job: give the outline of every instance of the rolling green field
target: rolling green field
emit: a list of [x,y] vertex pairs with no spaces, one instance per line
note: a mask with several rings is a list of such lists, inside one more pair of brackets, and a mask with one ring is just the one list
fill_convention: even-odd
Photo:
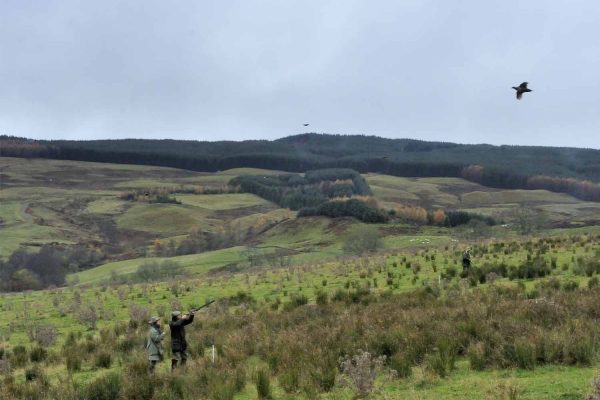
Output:
[[457,178],[405,178],[373,174],[366,174],[366,178],[380,204],[385,207],[393,207],[397,205],[416,205],[416,206],[452,209],[460,209],[509,220],[515,209],[519,206],[524,205],[540,213],[547,225],[573,226],[590,224],[594,225],[598,224],[600,217],[600,204],[582,201],[566,194],[549,192],[544,190],[503,190],[488,188]]
[[[33,253],[44,244],[107,246],[103,260],[97,267],[70,270],[66,287],[0,295],[0,394],[10,398],[87,398],[82,393],[113,374],[122,378],[120,398],[166,398],[257,399],[257,376],[266,370],[274,399],[355,399],[358,391],[351,374],[343,371],[339,359],[365,349],[374,355],[389,355],[366,398],[384,399],[584,399],[592,379],[600,373],[600,316],[591,305],[598,293],[596,263],[600,263],[600,205],[545,191],[495,190],[456,178],[403,178],[372,174],[364,175],[381,207],[413,206],[465,210],[501,218],[505,224],[491,227],[480,235],[463,228],[420,226],[399,222],[372,225],[381,239],[381,248],[369,255],[350,255],[343,249],[354,231],[366,231],[367,225],[348,218],[296,218],[295,213],[248,193],[201,194],[204,187],[219,187],[240,174],[275,174],[279,171],[237,169],[211,174],[156,167],[10,158],[0,158],[0,258],[5,259],[19,247]],[[187,370],[171,375],[166,362],[160,365],[155,382],[147,379],[143,348],[147,317],[159,314],[166,322],[171,309],[192,309],[208,299],[218,299],[189,329],[193,362]],[[480,324],[494,326],[492,308],[512,302],[525,312],[512,320],[508,311],[501,320],[514,325],[513,334],[505,336],[506,359],[478,368],[471,357],[474,346],[498,340],[464,322],[477,310],[483,314]],[[461,337],[452,354],[456,359],[445,373],[437,373],[432,361],[443,349],[434,335],[404,369],[406,376],[396,376],[392,356],[404,355],[412,346],[403,344],[400,336],[419,331],[427,323],[438,329],[428,312],[438,315],[440,336]],[[236,236],[229,246],[196,254],[157,256],[156,242],[179,244],[197,230]],[[573,362],[566,355],[554,358],[538,352],[527,365],[514,346],[543,337],[567,350],[569,331],[587,338]],[[178,278],[135,280],[140,266],[168,261],[182,268]],[[525,205],[538,214],[541,222],[533,234],[522,236],[513,227],[515,210]],[[167,190],[179,203],[152,203],[144,199],[125,200],[122,193],[133,190]],[[41,359],[35,355],[40,343],[36,329],[56,330]],[[461,253],[470,245],[474,270],[461,276]],[[314,349],[302,341],[318,329],[333,342],[316,344]],[[285,355],[286,348],[306,356],[301,373]],[[152,382],[162,389],[152,396],[131,395],[126,391],[152,386]],[[552,314],[558,309],[578,310],[577,295],[581,295],[581,312]],[[343,343],[339,354],[327,354],[327,349]],[[457,317],[451,324],[441,319],[450,312]],[[212,343],[216,346],[217,362],[211,363]],[[33,369],[43,377],[26,380]],[[551,316],[559,316],[562,322],[553,325]],[[108,352],[109,362],[97,361]]]
[[[293,215],[251,194],[235,193],[219,195],[174,194],[182,204],[153,204],[120,200],[119,195],[124,190],[138,189],[200,187],[204,185],[223,185],[231,178],[241,174],[277,174],[273,171],[240,168],[213,174],[155,167],[46,160],[31,160],[2,157],[0,161],[0,169],[3,178],[0,184],[0,239],[0,256],[7,256],[20,246],[33,249],[45,243],[72,243],[108,240],[96,224],[101,221],[116,225],[116,229],[124,235],[143,237],[148,246],[154,239],[166,239],[188,233],[191,228],[213,230],[231,223],[243,225],[247,229],[253,222],[267,224],[290,219]],[[381,206],[390,208],[400,205],[414,205],[466,210],[509,220],[514,209],[519,205],[526,205],[539,212],[547,225],[564,227],[597,224],[600,205],[575,199],[567,195],[544,191],[494,190],[456,178],[403,178],[367,173],[366,178]],[[339,232],[332,228],[331,234],[324,233],[324,242],[334,242]],[[300,225],[293,229],[304,230]],[[138,240],[134,245],[141,246]]]
[[254,169],[237,169],[216,174],[199,173],[168,168],[46,160],[33,160],[1,157],[0,162],[1,179],[0,184],[0,256],[6,257],[20,246],[33,250],[45,243],[83,243],[93,241],[107,241],[106,234],[96,226],[99,222],[114,224],[118,232],[127,235],[141,235],[148,245],[155,239],[166,239],[187,233],[194,228],[206,230],[218,229],[231,222],[247,225],[262,218],[271,221],[278,218],[287,218],[285,211],[253,195],[241,193],[218,195],[184,194],[175,196],[183,204],[150,204],[146,202],[130,202],[119,199],[119,194],[125,190],[140,189],[190,187],[195,188],[207,185],[225,185],[232,177],[246,173],[274,174],[278,172]]

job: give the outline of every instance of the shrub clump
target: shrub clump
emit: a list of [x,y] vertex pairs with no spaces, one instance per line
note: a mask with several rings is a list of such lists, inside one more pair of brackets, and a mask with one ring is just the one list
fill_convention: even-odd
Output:
[[284,305],[284,310],[289,311],[301,306],[308,304],[308,298],[306,295],[302,294],[292,294],[290,297],[290,301]]
[[412,362],[408,355],[400,353],[397,353],[389,358],[389,365],[392,370],[396,373],[398,378],[407,378],[411,376],[413,372],[412,369]]
[[77,372],[81,370],[82,362],[82,356],[79,352],[75,351],[69,351],[65,356],[65,361],[66,367],[68,372],[71,373]]
[[81,389],[82,398],[89,400],[112,400],[120,397],[121,387],[121,379],[118,373],[109,373],[96,379],[89,383]]
[[39,346],[32,348],[29,355],[31,362],[40,362],[46,359],[48,355],[48,353],[46,349],[40,346]]
[[456,344],[448,338],[442,338],[438,340],[436,349],[432,354],[428,354],[425,360],[426,368],[441,377],[446,377],[455,367],[455,363],[458,351]]
[[529,340],[525,339],[520,339],[515,342],[514,347],[514,351],[517,365],[519,368],[532,370],[535,368],[536,360],[536,351],[535,347]]
[[25,347],[21,345],[17,345],[12,349],[12,353],[10,359],[12,366],[18,368],[23,366],[28,363],[27,362],[28,358],[27,351]]
[[476,343],[472,343],[467,350],[467,354],[469,362],[470,368],[477,371],[481,371],[485,369],[487,363],[484,344],[480,342]]
[[112,357],[110,353],[106,352],[102,352],[97,354],[95,358],[94,365],[98,368],[110,368],[110,367],[112,363]]

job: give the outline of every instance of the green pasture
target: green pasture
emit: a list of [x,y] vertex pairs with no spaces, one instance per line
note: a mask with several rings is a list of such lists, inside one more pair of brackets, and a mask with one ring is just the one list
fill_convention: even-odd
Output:
[[[457,362],[457,369],[448,377],[444,379],[430,377],[420,368],[415,368],[414,377],[396,380],[382,377],[377,381],[375,391],[369,398],[377,400],[423,400],[508,399],[509,388],[514,388],[518,394],[517,400],[555,400],[582,399],[589,392],[590,382],[600,371],[599,367],[576,367],[548,366],[540,367],[533,371],[521,370],[493,370],[481,372],[470,370],[465,360]],[[353,400],[356,394],[349,388],[337,388],[333,391],[322,395],[321,399],[332,400]],[[305,400],[304,396],[285,393],[275,382],[274,393],[275,398],[287,400]],[[256,389],[249,384],[245,391],[235,396],[234,400],[257,400]]]
[[283,222],[267,232],[264,236],[262,243],[265,246],[276,246],[295,249],[301,251],[313,251],[322,247],[331,245],[339,242],[347,229],[347,225],[340,225],[326,218],[316,217],[292,219]]
[[263,199],[252,194],[242,193],[234,193],[230,194],[200,195],[193,195],[187,194],[177,195],[176,198],[184,204],[211,210],[228,210],[270,204],[270,203]]
[[240,253],[244,248],[240,246],[236,247],[197,254],[186,255],[166,258],[162,257],[150,257],[133,259],[108,263],[91,269],[73,274],[68,277],[68,280],[77,282],[83,284],[98,283],[109,278],[114,273],[121,275],[126,275],[135,272],[140,265],[151,262],[161,262],[167,260],[172,261],[177,263],[193,274],[202,274],[217,266],[221,266],[240,261],[241,259]]
[[[407,178],[382,175],[367,174],[365,177],[367,182],[372,188],[376,198],[389,202],[396,202],[402,205],[405,199],[409,201],[408,205],[414,205],[416,201],[421,205],[426,204],[433,206],[443,207],[454,205],[457,201],[457,197],[453,194],[445,192],[442,185],[436,180],[432,182],[426,178]],[[456,178],[448,178],[454,181]]]
[[582,399],[588,393],[591,381],[600,371],[599,367],[586,367],[546,366],[537,368],[533,371],[516,369],[512,370],[493,370],[478,372],[470,370],[467,361],[458,361],[456,370],[446,379],[428,379],[422,371],[417,371],[414,377],[400,382],[384,384],[381,391],[381,395],[373,398],[380,399],[388,398],[399,399],[439,400],[462,399],[508,399],[508,388],[515,388],[519,399],[534,400]]
[[87,212],[94,214],[107,214],[114,215],[122,213],[127,204],[128,203],[113,196],[109,197],[101,197],[91,202],[87,206]]
[[149,232],[155,234],[172,235],[188,233],[192,227],[206,227],[214,225],[209,219],[210,213],[207,211],[197,207],[174,204],[159,204],[137,203],[129,209],[123,214],[117,216],[116,221],[118,226],[123,229],[130,229]]
[[24,223],[20,223],[15,225],[7,227],[0,227],[0,257],[9,257],[13,252],[21,247],[29,248],[31,250],[36,247],[49,243],[55,243],[74,244],[73,240],[66,238],[61,230],[53,227]]
[[[14,200],[2,200],[0,203],[0,218],[2,222],[0,225],[0,257],[7,257],[20,247],[25,247],[31,249],[46,243],[73,243],[72,236],[69,232],[69,228],[58,219],[54,218],[51,212],[43,207],[32,203]],[[45,218],[45,224],[35,223],[35,219],[40,217]]]
[[278,208],[273,210],[260,213],[254,213],[250,215],[247,215],[236,218],[231,221],[232,225],[237,226],[246,232],[251,226],[258,227],[258,230],[265,229],[270,225],[276,222],[295,218],[296,213],[287,209]]
[[542,203],[546,204],[551,203],[555,203],[559,204],[566,203],[576,203],[581,202],[568,194],[550,192],[545,190],[520,190],[516,189],[514,190],[473,191],[462,195],[462,205],[467,206],[497,204],[524,203]]
[[25,222],[26,218],[23,214],[24,214],[23,209],[25,205],[20,202],[16,201],[2,201],[0,204],[0,218],[2,221],[2,227],[16,223]]

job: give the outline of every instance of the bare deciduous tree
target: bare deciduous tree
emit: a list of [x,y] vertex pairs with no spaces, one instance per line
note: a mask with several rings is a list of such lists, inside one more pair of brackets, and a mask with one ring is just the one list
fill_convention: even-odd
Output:
[[97,315],[96,308],[92,305],[86,305],[88,306],[81,307],[77,315],[77,319],[80,323],[86,327],[91,330],[95,330],[98,318],[98,313]]
[[373,389],[375,379],[378,373],[382,369],[386,356],[374,357],[368,352],[360,350],[358,351],[360,352],[352,357],[347,357],[341,360],[340,363],[342,373],[348,377],[356,389],[359,397],[367,397]]
[[37,342],[43,347],[48,347],[55,343],[58,333],[57,329],[52,325],[35,325],[33,335],[33,339]]

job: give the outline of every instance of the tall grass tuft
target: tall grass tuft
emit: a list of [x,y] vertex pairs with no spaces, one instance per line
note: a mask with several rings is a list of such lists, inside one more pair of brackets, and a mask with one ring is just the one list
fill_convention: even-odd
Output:
[[427,355],[425,362],[427,369],[441,377],[446,377],[455,367],[455,362],[457,355],[457,347],[455,343],[448,338],[442,337],[437,341],[437,347],[433,353]]
[[263,368],[259,368],[256,372],[255,380],[255,384],[257,392],[258,398],[261,400],[265,400],[272,399],[271,387],[269,374],[267,370]]
[[112,363],[112,358],[111,353],[104,351],[99,353],[98,353],[95,358],[94,365],[98,368],[110,368],[110,367]]
[[400,353],[395,353],[389,360],[389,365],[392,370],[396,372],[397,376],[400,378],[407,378],[412,376],[412,363],[410,358],[406,354]]
[[515,341],[514,347],[514,351],[516,364],[519,368],[533,370],[536,364],[536,352],[535,345],[526,339],[519,339]]
[[469,347],[467,351],[467,355],[469,362],[470,368],[477,371],[481,371],[485,369],[487,361],[486,359],[485,348],[484,344],[480,342],[476,343],[472,343]]
[[47,358],[48,354],[47,350],[44,348],[40,346],[35,346],[37,347],[32,348],[29,355],[31,362],[39,362],[43,361]]

